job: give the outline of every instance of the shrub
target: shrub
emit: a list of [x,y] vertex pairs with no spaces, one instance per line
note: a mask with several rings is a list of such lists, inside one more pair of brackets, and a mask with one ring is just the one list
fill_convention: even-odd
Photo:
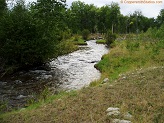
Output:
[[108,45],[109,46],[114,42],[116,38],[116,34],[111,34],[113,33],[109,30],[108,30],[105,36],[107,46]]
[[76,34],[74,36],[74,41],[78,41],[79,40],[79,36],[80,35]]
[[82,36],[84,40],[88,40],[90,32],[89,30],[85,29],[82,31]]

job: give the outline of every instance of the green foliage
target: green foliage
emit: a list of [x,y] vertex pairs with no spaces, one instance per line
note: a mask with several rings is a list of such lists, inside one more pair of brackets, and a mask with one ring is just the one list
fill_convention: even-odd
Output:
[[120,42],[115,45],[117,46],[112,49],[111,50],[109,54],[104,55],[102,60],[97,64],[94,66],[97,68],[103,73],[107,74],[108,75],[110,79],[114,79],[118,77],[119,74],[130,69],[137,69],[142,67],[155,65],[162,66],[163,66],[163,62],[164,58],[163,56],[164,42],[162,39],[161,41],[155,42],[134,41],[128,42],[130,41],[124,41],[120,43]]
[[[160,39],[164,39],[164,23],[163,23],[156,33],[156,38]],[[155,34],[155,29],[154,32]]]
[[0,114],[8,110],[8,107],[7,102],[1,101],[0,102]]
[[149,28],[146,33],[145,36],[150,37],[148,38],[159,39],[164,39],[164,25],[163,23],[159,29],[156,28],[158,27],[153,28]]
[[65,29],[61,26],[64,24],[63,20],[63,16],[62,14],[65,9],[65,5],[61,2],[56,0],[52,2],[51,0],[47,0],[47,2],[43,1],[38,1],[37,3],[33,3],[30,8],[27,8],[27,6],[25,6],[24,2],[20,1],[16,4],[12,10],[7,10],[9,11],[5,13],[1,19],[0,24],[0,42],[1,44],[0,55],[5,61],[6,67],[11,66],[23,67],[23,68],[28,66],[39,65],[47,61],[51,58],[53,57],[57,57],[55,54],[56,50],[55,47],[58,42],[58,40],[62,39],[67,38],[70,36],[70,31],[62,31],[62,35],[60,30]]
[[57,52],[56,56],[63,55],[74,51],[78,49],[78,45],[77,47],[72,40],[71,42],[69,38],[68,40],[64,41],[62,41],[56,45],[56,52],[57,50],[56,54]]
[[106,44],[106,40],[102,39],[101,40],[97,40],[96,43],[99,44]]
[[7,6],[6,4],[6,0],[0,0],[0,18],[2,16]]
[[163,24],[164,20],[164,9],[161,9],[159,14],[156,20],[157,26],[158,27],[159,27]]
[[74,37],[74,41],[78,41],[79,39],[79,35],[75,34]]
[[116,34],[111,34],[113,33],[109,30],[108,30],[105,36],[106,42],[106,43],[109,47],[113,42],[114,44],[114,42],[116,38]]
[[88,40],[90,32],[88,31],[90,30],[84,29],[82,32],[82,37],[84,40]]
[[131,51],[134,51],[139,50],[140,44],[138,41],[132,42],[133,41],[128,41],[127,44],[126,48]]

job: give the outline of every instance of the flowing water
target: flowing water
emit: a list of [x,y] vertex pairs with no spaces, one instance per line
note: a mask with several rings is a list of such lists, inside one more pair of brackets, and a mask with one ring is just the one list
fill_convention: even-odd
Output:
[[53,60],[50,62],[50,66],[51,70],[47,71],[40,69],[27,71],[23,71],[19,72],[1,80],[0,81],[0,100],[5,101],[9,104],[10,107],[23,107],[27,101],[27,99],[33,98],[35,94],[36,95],[41,92],[42,92],[45,87],[45,86],[52,90],[56,91],[58,89],[68,90],[72,90],[79,89],[85,86],[87,86],[93,81],[100,78],[100,72],[94,68],[94,66],[97,62],[101,60],[102,55],[106,54],[109,50],[102,44],[96,44],[96,40],[90,40],[92,41],[87,41],[88,46],[80,46],[79,50],[69,54],[62,56],[58,57],[57,59]]

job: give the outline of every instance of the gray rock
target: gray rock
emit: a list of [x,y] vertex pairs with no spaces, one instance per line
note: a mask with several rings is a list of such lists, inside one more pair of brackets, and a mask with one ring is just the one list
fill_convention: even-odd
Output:
[[6,86],[7,84],[7,82],[1,82],[0,80],[0,85],[2,86]]
[[42,75],[43,79],[51,79],[52,77],[52,75],[43,75],[43,77]]
[[15,84],[22,84],[22,81],[18,80],[15,80]]
[[122,79],[126,79],[128,77],[125,76],[123,77],[122,78]]
[[25,98],[28,96],[20,95],[15,99],[19,99],[17,100]]
[[119,109],[119,108],[110,107],[105,111],[109,112],[107,114],[108,116],[115,115],[116,116],[120,114]]
[[115,111],[119,111],[119,108],[110,107],[105,111],[110,112]]
[[41,80],[46,79],[47,80],[48,79],[52,79],[54,77],[51,75],[42,75],[38,77],[36,77],[37,80]]
[[131,121],[125,120],[115,119],[111,122],[114,123],[133,123]]
[[34,73],[38,73],[36,74],[42,73],[46,73],[46,71],[44,70],[34,70],[29,72]]
[[110,81],[109,80],[108,78],[105,78],[102,83],[106,83]]
[[113,112],[108,112],[107,114],[108,116],[112,116],[112,115],[116,116],[120,115],[120,112],[118,111],[111,111]]
[[127,113],[124,114],[124,118],[127,119],[131,119],[132,117],[132,115],[131,114],[127,112]]

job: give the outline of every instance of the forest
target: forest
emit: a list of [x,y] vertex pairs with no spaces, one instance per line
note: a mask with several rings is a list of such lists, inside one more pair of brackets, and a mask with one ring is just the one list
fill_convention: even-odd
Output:
[[[157,18],[149,18],[144,16],[141,11],[136,11],[126,16],[122,15],[118,3],[114,3],[114,2],[109,5],[98,7],[93,4],[87,4],[83,2],[79,1],[73,2],[71,6],[66,5],[66,0],[37,0],[37,2],[33,2],[28,4],[23,0],[17,0],[12,4],[7,4],[5,0],[0,0],[0,61],[1,65],[0,70],[1,73],[11,73],[15,70],[21,68],[25,69],[32,66],[36,66],[45,63],[51,59],[63,54],[63,52],[66,53],[71,51],[72,44],[67,41],[68,45],[64,47],[65,41],[69,39],[73,36],[79,35],[96,34],[106,34],[109,30],[113,33],[120,34],[132,34],[130,33],[139,34],[149,32],[150,35],[158,38],[164,34],[160,31],[156,31],[159,29],[162,30],[164,29],[164,25],[162,25],[164,20],[164,9],[161,10]],[[83,36],[84,39],[87,40],[87,36]]]

